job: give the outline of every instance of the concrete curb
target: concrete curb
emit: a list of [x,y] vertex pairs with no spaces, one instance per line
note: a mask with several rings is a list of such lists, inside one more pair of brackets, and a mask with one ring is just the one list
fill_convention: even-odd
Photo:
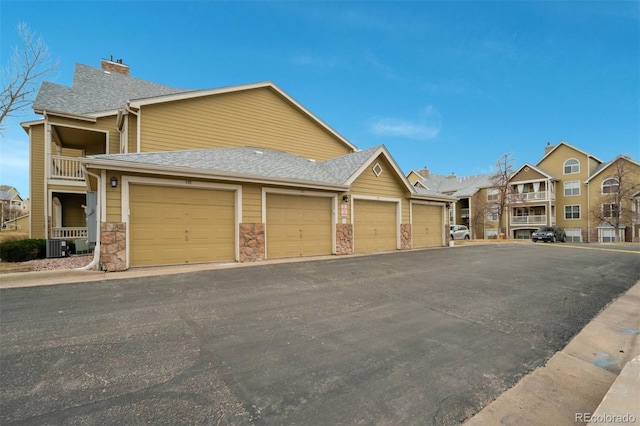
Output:
[[[639,384],[637,363],[633,363],[627,373],[621,373],[626,364],[640,355],[640,280],[632,288],[610,304],[574,337],[565,348],[553,355],[545,365],[534,370],[465,423],[467,425],[483,425],[490,424],[513,425],[519,424],[536,425],[567,425],[586,424],[600,404],[604,413],[633,414],[628,402],[637,405]],[[617,387],[613,384],[619,376],[621,381]],[[635,387],[635,396],[630,390]],[[635,416],[637,422],[640,416]]]
[[624,423],[636,423],[640,418],[640,355],[626,364],[598,407],[590,417],[589,425],[599,424],[612,425]]

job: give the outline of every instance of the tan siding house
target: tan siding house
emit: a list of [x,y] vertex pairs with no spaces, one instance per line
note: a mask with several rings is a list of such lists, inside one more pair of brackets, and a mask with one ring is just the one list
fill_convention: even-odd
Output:
[[[44,82],[33,107],[44,119],[22,125],[30,133],[32,189],[32,235],[53,239],[85,239],[96,246],[94,263],[103,270],[116,271],[138,266],[221,261],[246,262],[281,257],[361,253],[412,248],[411,220],[431,229],[429,237],[420,239],[422,247],[445,244],[445,239],[435,237],[437,226],[444,236],[444,210],[454,198],[412,187],[384,146],[360,150],[271,82],[204,90],[182,90],[132,78],[126,65],[103,60],[103,70],[77,64],[72,88]],[[412,211],[413,201],[431,207]],[[104,90],[98,97],[96,87]]]

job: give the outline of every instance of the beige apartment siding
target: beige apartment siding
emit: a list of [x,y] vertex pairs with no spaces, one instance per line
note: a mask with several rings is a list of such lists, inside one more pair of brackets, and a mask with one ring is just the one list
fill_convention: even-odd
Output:
[[[122,221],[122,208],[121,210],[122,203],[121,192],[122,188],[121,181],[122,183],[122,178],[121,174],[112,172],[107,172],[106,195],[106,222],[118,223]],[[118,179],[118,188],[112,188],[109,181],[112,176],[116,176]]]
[[128,152],[133,153],[137,152],[137,116],[133,115],[134,114],[130,114],[126,117],[128,117]]
[[[588,186],[590,202],[589,208],[589,212],[591,223],[591,228],[594,229],[599,225],[599,220],[595,218],[595,213],[600,211],[601,204],[614,201],[615,197],[606,194],[602,194],[602,183],[609,178],[617,178],[618,170],[615,162],[614,163],[590,181]],[[623,195],[629,192],[631,187],[637,188],[636,191],[640,189],[640,167],[630,162],[624,162],[623,186],[622,191]],[[628,198],[624,198],[622,203],[623,207],[623,211],[629,212],[631,208],[631,202]],[[631,217],[623,215],[622,220],[629,228],[631,225]],[[597,232],[594,234],[597,236]]]
[[[409,213],[410,209],[409,202],[410,193],[387,160],[381,155],[368,166],[353,183],[351,187],[350,194],[354,196],[359,195],[375,196],[389,198],[398,198],[402,200],[402,214],[401,223],[409,224]],[[384,171],[377,177],[372,169],[378,162]]]
[[44,124],[30,126],[31,135],[30,146],[30,159],[31,163],[30,172],[30,189],[31,211],[31,238],[45,238],[45,219],[44,196],[44,175],[45,171],[44,164]]
[[511,183],[527,181],[539,180],[548,179],[544,175],[533,169],[525,167],[517,174],[510,179]]
[[141,107],[141,152],[252,146],[289,152],[301,156],[318,160],[325,160],[349,153],[351,149],[274,91],[268,88],[249,90],[145,106]]
[[422,176],[414,171],[411,171],[407,176],[407,178],[412,185],[413,185],[417,184],[415,183],[422,180],[423,178]]
[[242,192],[242,223],[262,223],[262,186],[255,184],[244,184]]

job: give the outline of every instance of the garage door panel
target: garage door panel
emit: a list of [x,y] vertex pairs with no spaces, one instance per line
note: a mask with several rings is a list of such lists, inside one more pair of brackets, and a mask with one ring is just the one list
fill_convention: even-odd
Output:
[[360,253],[383,251],[388,251],[397,249],[397,237],[398,233],[397,216],[397,202],[390,202],[366,200],[354,200],[354,251]]
[[442,246],[442,237],[444,228],[442,206],[413,204],[412,209],[412,239],[414,248],[425,247],[437,247]]
[[130,188],[130,244],[131,254],[130,261],[133,266],[175,264],[229,260],[235,260],[235,193],[231,191],[224,191],[212,189],[138,185],[132,184]]
[[267,254],[269,258],[319,255],[332,253],[333,238],[332,215],[332,199],[328,197],[319,197],[273,194],[267,194]]

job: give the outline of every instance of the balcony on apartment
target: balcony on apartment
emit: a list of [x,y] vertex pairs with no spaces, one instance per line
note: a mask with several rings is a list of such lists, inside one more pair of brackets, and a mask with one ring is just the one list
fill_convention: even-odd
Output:
[[536,206],[531,208],[523,207],[519,207],[513,208],[510,217],[510,226],[527,226],[536,227],[546,225],[555,225],[556,221],[553,214],[550,221],[548,217],[545,206]]
[[527,203],[538,202],[555,201],[555,183],[546,181],[523,183],[520,184],[516,183],[511,185],[510,201],[513,203]]
[[84,172],[81,166],[79,157],[72,157],[57,155],[51,155],[50,158],[49,179],[60,180],[72,182],[85,182],[85,177]]

